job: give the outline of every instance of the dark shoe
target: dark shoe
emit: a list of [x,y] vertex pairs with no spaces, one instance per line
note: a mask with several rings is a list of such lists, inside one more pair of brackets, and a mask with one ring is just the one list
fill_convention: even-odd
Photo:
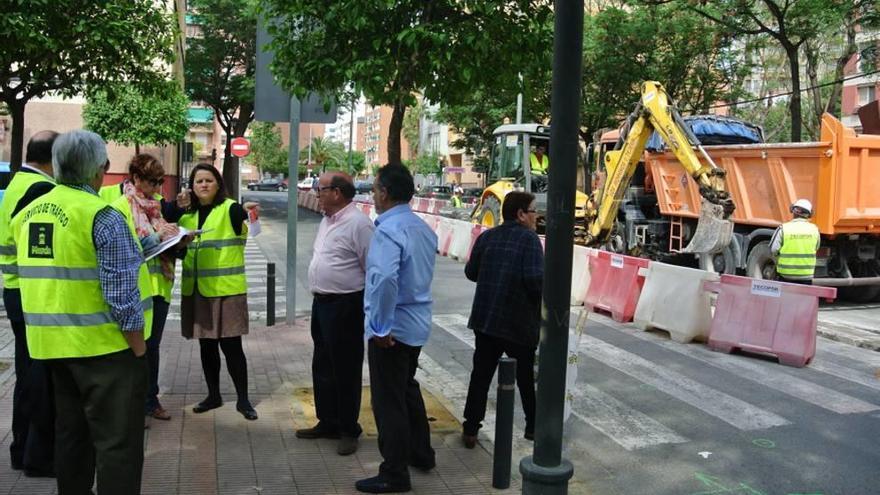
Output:
[[158,406],[146,415],[156,419],[166,421],[171,419],[170,413],[161,406]]
[[421,471],[426,472],[430,471],[436,467],[436,460],[432,460],[426,463],[415,462],[411,462],[410,465],[415,468]]
[[53,469],[31,469],[27,468],[23,470],[25,476],[31,478],[56,478],[55,473]]
[[224,404],[221,399],[217,399],[207,398],[199,403],[192,408],[193,412],[198,414],[203,413],[220,407]]
[[475,448],[477,441],[477,435],[462,434],[462,439],[463,443],[466,448],[471,449]]
[[410,483],[392,483],[387,481],[382,475],[360,480],[355,483],[355,487],[358,491],[368,493],[386,493],[407,492],[411,491],[411,487]]
[[241,403],[236,406],[237,411],[241,413],[245,419],[252,421],[259,419],[257,413],[250,403]]
[[525,439],[530,441],[534,441],[534,431],[532,431],[526,430],[524,433],[524,437]]
[[295,435],[297,438],[308,439],[317,439],[321,438],[334,439],[339,439],[340,435],[338,431],[333,431],[323,428],[320,423],[314,427],[296,430]]
[[337,454],[344,456],[350,455],[354,453],[358,450],[358,440],[356,437],[342,436],[338,443],[337,448]]

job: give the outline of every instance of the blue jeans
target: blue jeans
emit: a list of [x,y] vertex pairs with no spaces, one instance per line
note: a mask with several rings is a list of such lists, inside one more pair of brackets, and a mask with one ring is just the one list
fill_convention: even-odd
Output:
[[160,296],[153,296],[153,318],[150,337],[146,342],[146,355],[149,369],[148,384],[145,405],[145,413],[149,413],[161,406],[158,399],[159,388],[158,381],[160,358],[160,345],[170,305],[170,303]]

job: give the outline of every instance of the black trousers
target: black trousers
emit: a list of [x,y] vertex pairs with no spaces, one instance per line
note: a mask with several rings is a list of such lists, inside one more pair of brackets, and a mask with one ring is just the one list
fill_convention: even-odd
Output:
[[383,459],[378,473],[393,483],[408,483],[410,479],[408,464],[434,465],[435,453],[430,444],[430,430],[419,385],[414,377],[418,363],[421,347],[408,346],[400,342],[389,348],[380,348],[371,340],[368,347],[372,407],[378,431],[378,446]]
[[804,285],[813,285],[813,283],[812,279],[790,279],[783,277],[785,276],[780,276],[780,280],[784,282],[795,284]]
[[216,339],[199,339],[201,362],[208,390],[208,396],[205,400],[214,401],[221,401],[220,386],[220,371],[221,365],[220,350],[221,348],[226,359],[227,370],[232,379],[237,396],[237,406],[250,406],[248,391],[247,361],[243,349],[241,336]]
[[23,317],[20,292],[18,289],[4,289],[3,294],[4,305],[11,324],[15,340],[15,358],[14,362],[16,378],[13,393],[12,428],[13,438],[10,448],[11,464],[20,469],[48,472],[54,470],[54,433],[55,407],[51,377],[45,362],[31,359],[27,345],[26,328]]
[[56,429],[56,472],[59,495],[76,495],[89,494],[96,475],[98,494],[135,495],[140,493],[144,443],[143,426],[143,404],[147,383],[147,363],[145,357],[136,358],[130,349],[110,354],[87,358],[48,360],[53,375],[57,408]]
[[364,323],[363,290],[351,294],[315,295],[313,299],[311,326],[311,333],[314,344],[314,352],[312,362],[312,374],[317,416],[322,429],[337,431],[344,436],[357,437],[363,432],[358,422],[361,403],[362,381],[362,370],[364,355]]
[[145,404],[145,413],[150,413],[161,405],[158,399],[159,388],[158,385],[158,379],[160,364],[160,347],[170,303],[160,296],[153,296],[153,319],[151,329],[151,336],[146,342],[146,355],[149,367],[149,378],[148,387]]
[[476,435],[485,416],[488,392],[500,358],[504,354],[517,360],[516,369],[516,378],[526,422],[526,432],[533,432],[536,406],[534,376],[535,348],[519,344],[479,332],[475,332],[476,339],[472,370],[464,412],[465,422],[462,426],[466,435]]

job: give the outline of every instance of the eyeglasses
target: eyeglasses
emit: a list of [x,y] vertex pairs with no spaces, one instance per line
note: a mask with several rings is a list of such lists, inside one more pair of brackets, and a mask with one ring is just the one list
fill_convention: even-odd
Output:
[[527,213],[537,213],[537,210],[533,209],[528,209],[524,211]]
[[164,182],[164,177],[156,179],[146,179],[146,183],[147,182],[151,184],[155,187],[161,186]]

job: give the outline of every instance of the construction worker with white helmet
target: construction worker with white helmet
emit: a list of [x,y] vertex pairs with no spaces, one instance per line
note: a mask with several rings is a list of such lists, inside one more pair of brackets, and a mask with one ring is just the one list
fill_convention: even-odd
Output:
[[808,220],[813,214],[813,208],[811,202],[806,199],[799,199],[791,205],[790,210],[794,218],[790,221],[781,225],[774,234],[771,241],[771,251],[776,258],[776,270],[781,279],[787,282],[811,285],[816,263],[816,253],[820,244],[820,235],[817,226]]

